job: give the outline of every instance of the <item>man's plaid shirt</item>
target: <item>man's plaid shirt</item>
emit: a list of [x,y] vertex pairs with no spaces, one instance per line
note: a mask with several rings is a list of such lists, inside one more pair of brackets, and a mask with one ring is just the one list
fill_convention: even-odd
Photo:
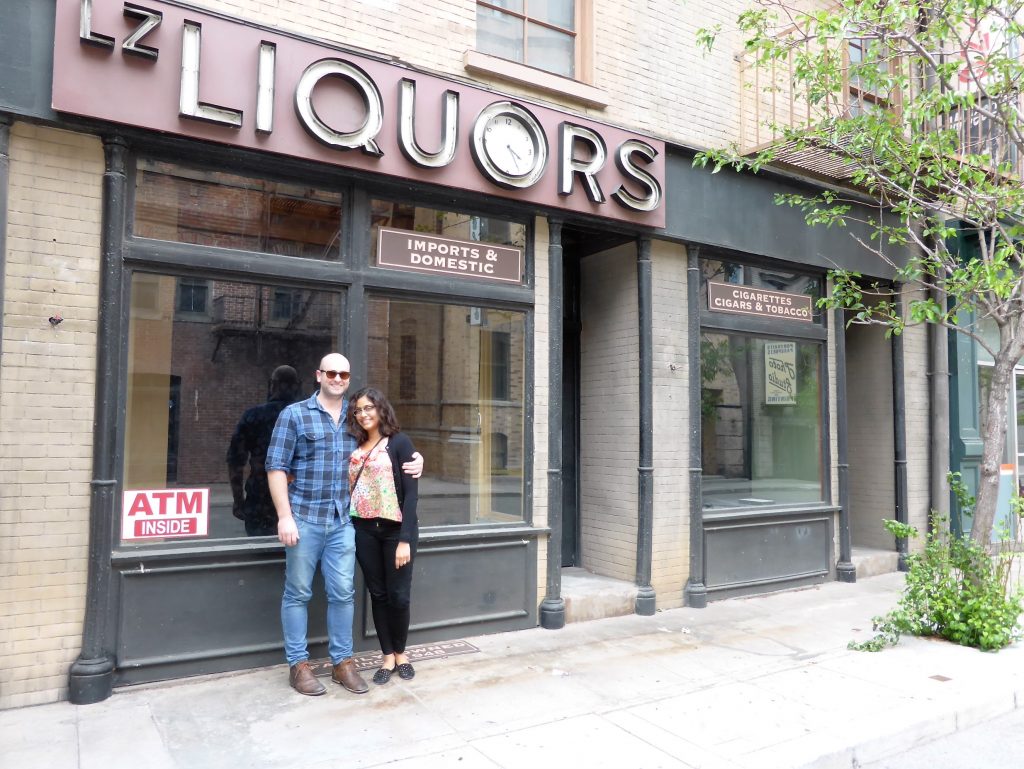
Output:
[[309,399],[292,404],[285,408],[278,418],[273,431],[265,465],[267,471],[282,470],[295,478],[289,482],[289,498],[294,516],[315,524],[328,523],[336,512],[345,519],[349,513],[348,465],[350,455],[357,445],[355,439],[345,430],[348,402],[344,401],[339,425],[335,426],[331,417],[318,401],[316,392]]

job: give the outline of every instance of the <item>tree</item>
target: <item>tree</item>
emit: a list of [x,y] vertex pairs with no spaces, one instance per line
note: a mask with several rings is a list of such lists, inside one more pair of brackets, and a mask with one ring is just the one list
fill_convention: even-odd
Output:
[[[852,322],[878,324],[898,335],[908,324],[935,323],[968,336],[991,355],[994,364],[984,417],[983,449],[972,536],[978,543],[989,543],[993,525],[1014,368],[1024,353],[1024,139],[1020,97],[1024,78],[1024,0],[849,0],[811,5],[783,0],[755,0],[756,6],[737,18],[746,58],[761,74],[758,98],[788,99],[805,118],[768,123],[774,140],[753,152],[736,147],[699,153],[694,162],[719,172],[724,166],[756,172],[768,164],[811,156],[828,158],[845,182],[809,195],[780,195],[775,202],[801,208],[808,224],[839,227],[852,219],[865,195],[891,215],[874,222],[872,239],[860,242],[883,259],[894,244],[911,250],[907,264],[893,264],[898,282],[921,289],[903,304],[893,301],[890,287],[867,283],[860,274],[832,270],[833,287],[823,306],[848,309]],[[698,42],[710,49],[721,29],[700,30]],[[978,245],[969,255],[951,244],[966,238]],[[999,332],[983,337],[983,324]]]

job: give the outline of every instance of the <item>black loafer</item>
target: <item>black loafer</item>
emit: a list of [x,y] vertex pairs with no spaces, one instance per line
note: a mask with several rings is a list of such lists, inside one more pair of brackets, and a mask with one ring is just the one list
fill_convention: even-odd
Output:
[[400,678],[404,680],[412,680],[415,676],[415,671],[411,663],[398,664],[395,670]]
[[381,667],[374,674],[372,678],[373,683],[380,685],[387,684],[395,670]]

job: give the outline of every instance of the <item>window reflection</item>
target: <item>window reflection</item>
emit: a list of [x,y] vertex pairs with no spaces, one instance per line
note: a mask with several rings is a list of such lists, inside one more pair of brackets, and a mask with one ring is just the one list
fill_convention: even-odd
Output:
[[371,205],[371,256],[376,259],[378,244],[378,231],[380,227],[401,229],[419,233],[431,234],[458,240],[489,243],[525,248],[526,228],[524,224],[503,219],[453,212],[384,200],[372,200]]
[[375,298],[370,301],[369,383],[389,393],[403,430],[409,433],[427,460],[427,469],[419,485],[418,517],[424,526],[519,521],[523,519],[525,317],[524,313],[446,304],[433,304]]
[[[267,491],[263,464],[269,436],[278,413],[286,404],[310,395],[316,387],[314,372],[323,354],[337,347],[336,330],[340,324],[340,295],[329,292],[213,280],[202,281],[136,272],[132,277],[124,477],[124,489],[207,488],[210,492],[209,537],[274,535],[277,521]],[[205,296],[206,312],[201,312],[198,294]],[[278,368],[291,366],[294,376]]]
[[704,509],[709,511],[786,504],[820,502],[823,498],[822,415],[820,397],[820,344],[770,340],[747,335],[703,333],[701,338],[702,488]]
[[164,162],[142,159],[138,163],[134,232],[139,237],[316,259],[337,260],[340,254],[339,240],[342,214],[340,194],[297,185],[203,169],[195,169]]

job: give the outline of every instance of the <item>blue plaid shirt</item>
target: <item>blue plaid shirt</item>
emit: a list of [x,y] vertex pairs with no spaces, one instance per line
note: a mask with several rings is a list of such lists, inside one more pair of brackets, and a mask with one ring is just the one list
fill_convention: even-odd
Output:
[[339,425],[335,425],[329,413],[322,407],[315,392],[309,399],[289,405],[281,413],[275,425],[268,450],[265,466],[267,471],[282,470],[295,477],[289,484],[289,498],[293,515],[311,523],[320,524],[329,522],[336,512],[344,521],[348,516],[349,499],[348,476],[349,457],[356,446],[356,440],[345,430],[348,402],[344,401]]

